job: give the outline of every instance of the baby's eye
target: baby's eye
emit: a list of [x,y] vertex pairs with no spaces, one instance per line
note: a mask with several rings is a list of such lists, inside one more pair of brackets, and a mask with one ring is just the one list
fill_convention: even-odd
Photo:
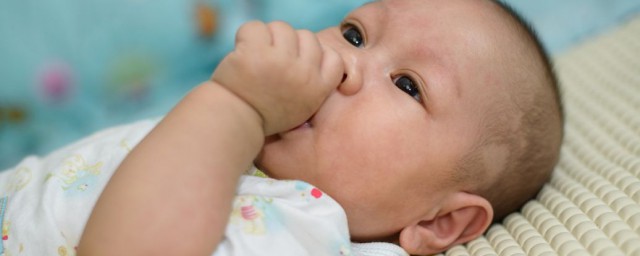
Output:
[[419,85],[416,84],[413,79],[405,75],[403,75],[395,78],[394,83],[398,88],[412,97],[419,102],[422,102],[422,97],[420,92]]
[[362,35],[358,28],[352,25],[347,24],[343,26],[343,37],[351,44],[359,48],[363,47],[364,43]]

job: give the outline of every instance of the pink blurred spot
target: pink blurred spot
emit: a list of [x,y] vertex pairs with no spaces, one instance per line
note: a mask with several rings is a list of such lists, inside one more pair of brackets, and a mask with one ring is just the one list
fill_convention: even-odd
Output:
[[40,77],[41,92],[45,99],[54,102],[60,102],[66,100],[70,93],[72,88],[72,79],[71,70],[69,66],[65,64],[60,62],[52,63],[46,65],[40,74],[39,79]]
[[248,220],[252,220],[257,218],[258,216],[254,206],[250,205],[251,206],[242,206],[241,209],[241,214],[244,219]]
[[323,194],[323,192],[316,188],[313,188],[311,191],[311,195],[316,198],[320,198]]

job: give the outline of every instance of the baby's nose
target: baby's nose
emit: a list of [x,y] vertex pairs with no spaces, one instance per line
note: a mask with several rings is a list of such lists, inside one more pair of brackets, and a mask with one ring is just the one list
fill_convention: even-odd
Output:
[[356,94],[360,89],[362,87],[361,82],[358,78],[357,80],[357,75],[353,73],[350,75],[347,70],[343,75],[341,81],[341,82],[337,89],[340,93],[344,95],[349,96]]

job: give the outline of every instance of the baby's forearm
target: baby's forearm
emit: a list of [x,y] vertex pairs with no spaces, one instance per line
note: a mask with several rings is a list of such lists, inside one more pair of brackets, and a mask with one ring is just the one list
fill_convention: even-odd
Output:
[[211,253],[222,239],[231,209],[231,204],[239,177],[250,165],[262,146],[264,138],[261,117],[247,104],[218,84],[208,81],[199,86],[189,93],[125,159],[109,182],[97,203],[87,225],[78,249],[79,255],[205,255]]

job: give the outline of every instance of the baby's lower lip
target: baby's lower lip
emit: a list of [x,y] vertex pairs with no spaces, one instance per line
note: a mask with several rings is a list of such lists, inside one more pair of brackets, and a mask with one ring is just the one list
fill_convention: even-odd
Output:
[[305,122],[301,124],[300,125],[289,130],[288,132],[299,129],[304,128],[312,127],[311,126],[309,122]]
[[266,140],[269,142],[279,141],[280,140],[286,138],[289,133],[296,132],[300,130],[302,130],[306,128],[310,128],[311,126],[312,125],[308,122],[305,122],[295,127],[283,132],[277,134],[277,137],[274,138],[270,140]]

